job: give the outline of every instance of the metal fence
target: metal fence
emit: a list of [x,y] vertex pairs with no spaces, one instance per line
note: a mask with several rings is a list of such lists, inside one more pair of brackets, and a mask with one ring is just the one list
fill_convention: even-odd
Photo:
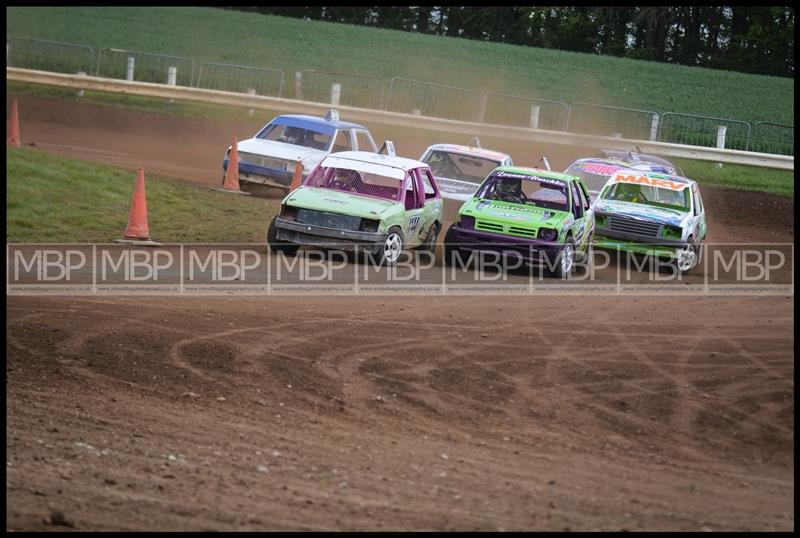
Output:
[[92,73],[95,60],[95,53],[92,47],[54,41],[24,38],[7,39],[7,66],[55,72],[74,74],[81,72],[88,74]]
[[746,151],[749,146],[751,134],[751,128],[749,123],[743,121],[668,112],[663,114],[662,121],[658,134],[658,141],[699,146],[716,147],[722,146],[726,149],[733,149]]
[[573,102],[569,106],[566,131],[584,134],[590,134],[640,140],[656,140],[659,119],[659,115],[655,111],[650,111],[578,102]]
[[[658,141],[698,146],[717,147],[721,142],[725,148],[794,156],[794,126],[768,122],[747,123],[743,121],[669,112],[659,116],[656,112],[573,101],[569,106],[559,101],[476,91],[429,82],[395,77],[387,83],[379,77],[306,70],[296,73],[294,99],[393,111],[441,118],[624,138]],[[206,62],[196,72],[194,59],[170,55],[105,48],[96,53],[91,46],[46,40],[7,36],[7,66],[71,74],[82,72],[102,77],[187,86],[279,97],[286,93],[284,72],[279,69]]]
[[518,126],[540,129],[561,131],[565,130],[568,113],[568,106],[562,102],[543,99],[536,99],[518,96],[499,94],[487,92],[482,95],[483,102],[481,106],[478,121],[494,124]]
[[96,76],[144,82],[189,86],[193,85],[195,65],[192,59],[182,57],[110,48],[105,48],[100,50],[97,57]]
[[794,127],[790,125],[781,124],[769,122],[758,122],[754,125],[751,142],[748,148],[752,151],[767,153],[789,155],[794,155]]
[[304,70],[299,72],[296,84],[295,98],[302,100],[329,103],[336,106],[341,105],[377,109],[382,109],[386,93],[384,80],[378,77],[326,72],[314,70]]
[[196,82],[196,86],[200,88],[211,89],[266,96],[281,97],[285,81],[285,76],[282,70],[241,65],[207,62],[200,66]]
[[480,100],[480,93],[471,90],[404,78],[396,77],[391,79],[385,107],[386,110],[413,114],[466,121],[476,121],[479,112]]

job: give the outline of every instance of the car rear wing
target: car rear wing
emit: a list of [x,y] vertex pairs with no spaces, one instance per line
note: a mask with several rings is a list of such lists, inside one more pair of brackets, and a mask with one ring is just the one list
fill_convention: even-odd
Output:
[[396,156],[396,154],[393,142],[394,141],[386,140],[378,151],[377,154],[385,154],[391,156]]

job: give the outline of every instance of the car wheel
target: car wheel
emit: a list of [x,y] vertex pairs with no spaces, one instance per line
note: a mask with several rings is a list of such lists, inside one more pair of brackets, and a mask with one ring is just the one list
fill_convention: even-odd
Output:
[[562,279],[568,278],[572,271],[575,259],[575,244],[573,239],[569,237],[559,253],[555,267],[552,271],[551,274],[556,277]]
[[291,256],[295,254],[299,248],[299,245],[294,244],[283,241],[277,240],[277,231],[275,224],[276,217],[271,222],[268,229],[267,238],[268,245],[272,251],[276,253],[281,252],[287,255]]
[[380,247],[378,247],[375,258],[377,265],[395,265],[399,259],[404,247],[404,241],[402,231],[397,227],[390,228],[384,241]]
[[673,263],[680,274],[685,274],[689,272],[699,264],[702,254],[703,240],[696,244],[690,240],[686,248],[677,250]]

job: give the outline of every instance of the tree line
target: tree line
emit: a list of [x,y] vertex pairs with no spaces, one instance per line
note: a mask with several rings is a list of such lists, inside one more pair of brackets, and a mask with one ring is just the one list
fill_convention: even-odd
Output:
[[529,6],[492,7],[470,6],[330,6],[263,6],[226,8],[274,15],[368,26],[428,34],[646,60],[785,77],[794,77],[794,7],[701,6],[633,7],[551,7]]

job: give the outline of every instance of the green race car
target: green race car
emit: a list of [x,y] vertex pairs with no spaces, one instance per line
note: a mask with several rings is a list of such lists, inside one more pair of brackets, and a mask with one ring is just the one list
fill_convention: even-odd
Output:
[[520,258],[527,263],[543,265],[547,271],[564,279],[572,272],[576,253],[583,257],[589,257],[594,227],[594,218],[587,187],[579,177],[534,168],[512,167],[499,167],[490,173],[473,197],[460,208],[456,221],[447,232],[444,242],[444,263],[455,263],[454,256],[461,252],[488,252]]
[[433,251],[442,225],[443,202],[430,167],[421,161],[363,151],[348,151],[329,155],[308,177],[301,187],[292,192],[283,200],[280,213],[271,223],[268,230],[268,244],[273,251],[293,255],[302,244],[346,250],[358,250],[371,253],[376,263],[396,264],[404,248],[415,248]]

